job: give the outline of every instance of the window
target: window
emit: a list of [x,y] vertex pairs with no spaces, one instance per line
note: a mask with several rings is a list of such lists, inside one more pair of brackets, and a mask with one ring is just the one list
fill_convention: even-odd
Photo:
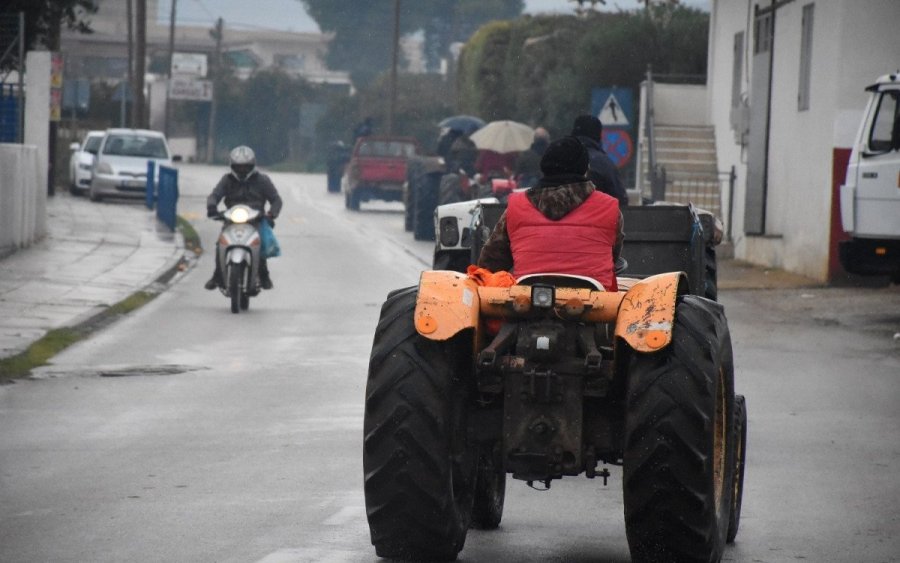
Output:
[[766,53],[770,51],[773,38],[773,14],[769,13],[764,15],[757,17],[755,21],[755,35],[754,54]]
[[103,150],[103,154],[121,156],[125,156],[166,159],[168,156],[163,138],[134,135],[110,135],[105,144]]
[[731,108],[737,108],[741,102],[741,90],[743,69],[744,47],[744,32],[742,31],[734,35],[732,87],[731,104]]
[[802,13],[801,34],[799,79],[798,96],[798,111],[804,111],[809,109],[810,105],[810,83],[811,65],[814,4],[808,4],[803,7]]
[[101,136],[92,136],[88,137],[85,143],[84,151],[92,154],[96,155],[98,151],[103,137]]
[[900,92],[896,91],[882,93],[879,99],[868,141],[868,147],[871,151],[880,152],[892,151],[894,135],[900,135],[900,111],[898,111],[898,99],[900,99]]

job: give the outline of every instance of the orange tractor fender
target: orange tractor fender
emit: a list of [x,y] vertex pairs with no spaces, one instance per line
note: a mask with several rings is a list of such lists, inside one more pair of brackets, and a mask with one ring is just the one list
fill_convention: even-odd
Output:
[[[605,292],[586,289],[562,288],[557,290],[555,304],[558,314],[569,319],[587,322],[615,323],[615,335],[623,340],[633,349],[640,352],[655,352],[667,346],[671,341],[677,295],[687,291],[687,279],[685,273],[675,272],[652,276],[636,282],[627,291]],[[481,330],[480,317],[501,319],[526,314],[531,306],[531,286],[493,287],[481,286],[464,274],[451,271],[426,271],[421,274],[414,319],[417,332],[429,340],[446,341],[465,329],[474,329],[477,335]]]

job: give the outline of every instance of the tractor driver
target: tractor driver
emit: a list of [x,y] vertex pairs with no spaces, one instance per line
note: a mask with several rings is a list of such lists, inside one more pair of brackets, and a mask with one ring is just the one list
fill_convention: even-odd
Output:
[[502,270],[512,271],[516,278],[535,273],[555,273],[586,276],[599,281],[607,291],[617,291],[614,263],[621,251],[624,238],[623,219],[617,199],[597,190],[586,175],[589,167],[589,153],[577,138],[569,136],[550,143],[540,161],[543,177],[535,187],[510,195],[507,207],[482,250],[478,262],[479,266],[495,272]]
[[[270,208],[266,216],[272,226],[282,207],[282,201],[273,183],[267,175],[259,172],[256,167],[255,152],[248,146],[238,146],[229,153],[230,172],[222,177],[207,199],[207,214],[210,218],[219,216],[218,204],[224,198],[226,208],[243,203],[263,214],[267,201]],[[208,291],[225,286],[217,251],[214,275],[204,286]],[[267,265],[267,260],[261,256],[259,268],[260,286],[267,290],[273,288]]]

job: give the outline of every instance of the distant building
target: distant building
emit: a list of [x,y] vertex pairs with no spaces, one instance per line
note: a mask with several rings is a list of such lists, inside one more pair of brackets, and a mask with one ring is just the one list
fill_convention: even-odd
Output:
[[[351,86],[347,72],[329,70],[324,62],[331,35],[316,33],[300,33],[270,30],[229,28],[226,20],[222,48],[224,57],[235,66],[238,77],[246,78],[256,70],[275,68],[310,82]],[[66,61],[66,77],[118,82],[127,76],[128,47],[126,3],[119,0],[98,0],[99,10],[90,18],[93,34],[81,34],[65,30],[62,36],[62,48]],[[167,74],[169,24],[157,21],[158,0],[147,0],[147,73],[163,75]],[[174,39],[175,51],[210,55],[214,52],[215,44],[209,33],[211,26],[176,25]]]

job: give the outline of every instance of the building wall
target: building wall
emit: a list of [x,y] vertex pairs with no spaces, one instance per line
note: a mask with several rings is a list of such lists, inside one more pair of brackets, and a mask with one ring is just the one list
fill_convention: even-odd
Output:
[[[744,236],[743,219],[747,172],[747,147],[736,141],[731,124],[733,49],[734,34],[743,30],[745,51],[741,90],[747,97],[752,76],[753,20],[754,6],[769,7],[770,0],[713,0],[710,39],[710,117],[714,122],[720,170],[735,165],[737,173],[732,230],[736,257],[767,266],[779,267],[823,281],[827,281],[830,246],[832,159],[837,143],[850,143],[866,99],[861,89],[900,62],[900,43],[897,39],[896,22],[900,21],[900,3],[895,0],[799,0],[782,5],[776,10],[768,155],[769,159],[765,235]],[[809,110],[798,110],[802,7],[814,4]]]

